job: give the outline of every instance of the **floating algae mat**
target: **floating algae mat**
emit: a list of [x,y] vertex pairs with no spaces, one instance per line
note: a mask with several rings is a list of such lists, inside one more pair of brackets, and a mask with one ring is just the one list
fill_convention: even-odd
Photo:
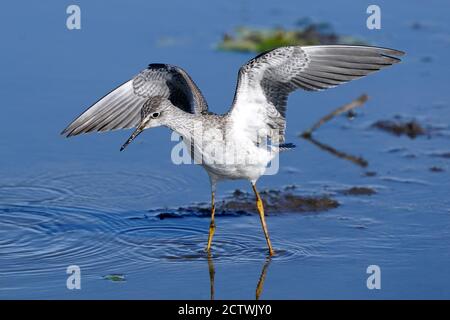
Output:
[[126,281],[125,275],[121,274],[110,274],[103,276],[104,281],[105,280],[108,280],[114,282],[121,282]]
[[427,130],[424,127],[414,120],[406,121],[402,121],[397,119],[395,120],[382,120],[375,122],[372,126],[376,128],[387,132],[397,136],[406,135],[410,138],[413,139],[419,136],[427,134]]
[[[339,207],[339,202],[326,195],[310,196],[302,196],[292,192],[295,188],[295,186],[279,189],[270,189],[259,191],[264,204],[265,210],[267,215],[291,212],[294,213],[316,213],[330,210]],[[255,197],[253,193],[244,191],[237,189],[229,196],[221,200],[216,200],[216,215],[225,216],[235,216],[252,215],[257,213],[255,202]],[[189,216],[200,217],[210,217],[211,212],[210,203],[200,203],[182,207],[170,209],[153,209],[148,212],[153,213],[155,217],[161,219],[191,217]]]
[[[309,196],[299,195],[294,191],[298,188],[294,185],[290,185],[280,189],[266,189],[260,191],[260,195],[263,201],[266,215],[270,215],[284,213],[316,213],[323,212],[334,209],[340,206],[340,203],[328,194]],[[243,216],[256,214],[255,197],[253,193],[236,189],[232,194],[220,200],[216,200],[216,215],[221,216]],[[150,215],[161,220],[172,218],[199,217],[210,217],[211,213],[210,202],[205,203],[201,203],[175,208],[161,208],[149,210]],[[365,186],[354,186],[349,188],[336,190],[336,193],[346,196],[369,196],[378,193],[373,188]],[[142,219],[134,217],[133,219]]]
[[258,53],[267,51],[281,46],[300,45],[349,44],[355,45],[367,44],[363,41],[349,36],[344,36],[336,34],[328,24],[322,23],[313,23],[305,18],[298,22],[296,27],[290,30],[279,27],[268,29],[260,29],[248,27],[238,27],[233,34],[226,33],[218,47],[220,50],[242,52],[254,52]]

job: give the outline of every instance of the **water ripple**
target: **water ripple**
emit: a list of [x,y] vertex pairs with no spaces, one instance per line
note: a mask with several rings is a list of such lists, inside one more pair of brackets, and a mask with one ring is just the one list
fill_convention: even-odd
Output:
[[[143,227],[132,228],[124,230],[116,237],[116,241],[118,241],[130,249],[129,253],[131,254],[133,260],[153,262],[165,260],[166,261],[178,261],[201,260],[205,259],[206,255],[204,251],[207,237],[207,228],[200,226],[197,228],[171,225],[167,226],[157,225],[161,222],[157,222]],[[263,237],[259,233],[254,235],[249,233],[244,234],[236,232],[234,233],[226,229],[221,229],[220,235],[216,235],[213,242],[212,250],[215,262],[223,262],[262,261],[267,255],[267,249]],[[315,254],[313,249],[283,240],[274,238],[273,240],[277,245],[277,253],[273,260],[290,260],[295,258],[311,256]]]
[[41,185],[23,184],[18,184],[4,185],[0,186],[0,198],[3,203],[24,204],[36,204],[56,201],[60,201],[73,194],[69,189],[65,188],[50,187]]
[[115,253],[108,244],[112,239],[115,229],[120,227],[120,220],[114,219],[114,213],[88,210],[84,208],[66,208],[31,206],[0,206],[0,269],[2,274],[13,273],[39,274],[56,270],[63,270],[70,264],[77,264],[86,266],[105,265],[114,257]]
[[123,172],[100,171],[92,172],[81,171],[58,175],[46,176],[41,176],[34,179],[32,181],[40,184],[58,186],[65,190],[70,190],[71,196],[77,198],[77,201],[85,199],[89,200],[101,198],[104,199],[129,199],[156,198],[161,194],[175,192],[181,190],[189,183],[181,177],[176,175],[171,175],[166,173],[150,172],[135,172],[131,171]]
[[[130,272],[134,270],[144,269],[151,263],[172,262],[177,261],[184,262],[208,259],[204,249],[207,237],[208,219],[188,218],[182,222],[161,220],[153,217],[142,219],[130,219],[136,213],[78,207],[44,206],[40,205],[0,205],[0,274],[17,274],[32,275],[58,272],[73,264],[100,274],[111,272]],[[215,237],[213,247],[213,256],[216,263],[225,262],[262,261],[268,253],[261,233],[242,233],[232,228],[224,228]],[[302,246],[296,243],[274,238],[278,250],[274,260],[286,261],[315,255],[313,247]]]
[[162,193],[170,195],[179,193],[188,185],[188,181],[181,176],[173,175],[162,172],[114,172],[107,171],[103,172],[73,172],[61,174],[44,174],[27,179],[8,183],[0,186],[0,204],[11,205],[45,205],[70,204],[75,205],[82,204],[104,208],[106,204],[116,207],[122,204],[125,206],[142,201],[152,201],[160,198]]

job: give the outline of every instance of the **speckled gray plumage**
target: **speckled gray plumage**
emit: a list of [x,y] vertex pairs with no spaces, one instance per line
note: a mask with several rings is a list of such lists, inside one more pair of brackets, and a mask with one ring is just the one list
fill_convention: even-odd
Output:
[[[208,111],[208,106],[201,92],[194,82],[184,70],[178,67],[165,64],[152,64],[132,79],[117,88],[101,99],[70,124],[62,133],[67,136],[97,131],[105,131],[137,127],[142,120],[142,108],[148,108],[149,103],[154,105],[166,99],[180,111],[180,127],[189,127],[189,122],[194,118],[203,120],[206,129],[210,126],[228,130],[238,131],[252,139],[255,132],[265,130],[269,138],[280,143],[284,142],[286,109],[288,95],[297,89],[302,89],[314,91],[326,89],[363,76],[381,69],[399,61],[395,56],[402,55],[400,51],[384,48],[361,46],[291,46],[278,48],[259,55],[242,66],[239,71],[238,80],[232,108],[224,115],[217,115]],[[175,128],[177,123],[166,125]],[[172,120],[178,122],[177,117]]]
[[[401,61],[391,56],[403,55],[403,52],[391,49],[363,46],[289,46],[275,49],[257,56],[241,67],[239,71],[238,82],[231,113],[248,116],[245,122],[250,124],[250,132],[265,127],[269,132],[269,136],[283,143],[286,124],[285,118],[288,95],[299,88],[310,91],[317,91],[333,87],[376,71]],[[244,112],[250,105],[256,106],[249,112]],[[253,116],[256,114],[263,114],[259,121]]]
[[158,97],[169,99],[173,105],[188,113],[208,113],[208,106],[200,90],[184,70],[175,66],[164,64],[151,64],[145,69],[133,78],[115,89],[106,95],[89,108],[69,125],[62,133],[68,137],[84,133],[132,128],[137,126],[141,119],[141,109],[151,98]]

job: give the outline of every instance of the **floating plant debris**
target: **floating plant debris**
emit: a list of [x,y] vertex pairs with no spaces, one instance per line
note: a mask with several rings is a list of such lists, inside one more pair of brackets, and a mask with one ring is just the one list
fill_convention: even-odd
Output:
[[303,46],[307,45],[340,44],[365,44],[363,41],[349,36],[343,36],[336,34],[328,24],[322,23],[314,23],[308,20],[303,19],[295,28],[288,30],[280,27],[263,29],[242,26],[235,29],[233,34],[228,33],[224,34],[222,41],[219,43],[218,48],[225,51],[248,52],[253,52],[258,53],[270,50],[281,46],[298,45]]
[[434,157],[438,157],[448,159],[450,159],[450,151],[437,151],[429,153],[430,156]]
[[351,188],[343,190],[342,190],[339,192],[345,195],[372,195],[376,193],[377,192],[373,189],[368,187],[351,187]]
[[[317,212],[326,211],[338,207],[340,203],[326,195],[314,196],[299,196],[292,191],[296,188],[289,186],[279,190],[271,189],[260,191],[260,195],[264,204],[265,212],[270,215],[271,214],[291,212],[298,213]],[[236,189],[231,195],[220,201],[216,201],[216,215],[227,216],[233,216],[252,215],[257,213],[254,193]],[[150,213],[155,213],[157,218],[161,219],[174,218],[180,218],[189,216],[204,217],[210,217],[210,203],[201,203],[196,205],[192,205],[175,209],[153,209]]]
[[372,126],[379,129],[390,133],[398,136],[405,135],[413,139],[419,136],[427,134],[427,130],[417,122],[415,120],[405,121],[399,120],[382,120],[375,122]]
[[[260,195],[263,201],[265,209],[268,214],[274,213],[291,212],[313,212],[324,211],[338,207],[339,203],[335,200],[327,196],[301,196],[285,190],[276,190],[271,189],[261,191]],[[233,194],[233,199],[226,199],[218,208],[223,211],[236,210],[243,210],[246,212],[256,213],[254,194],[237,190]]]
[[125,275],[121,274],[109,274],[109,275],[102,276],[104,280],[108,280],[114,282],[121,282],[126,281]]
[[304,138],[310,138],[312,135],[312,133],[325,123],[331,120],[337,116],[343,113],[354,112],[354,108],[362,107],[369,98],[367,94],[364,94],[359,97],[351,102],[341,106],[330,113],[324,116],[311,127],[300,135]]
[[313,138],[312,133],[325,123],[329,121],[339,115],[343,113],[354,112],[354,108],[361,107],[368,99],[368,94],[364,94],[356,99],[334,110],[330,113],[324,116],[311,127],[303,132],[299,136],[312,143],[321,149],[339,158],[347,160],[355,164],[364,168],[368,166],[368,161],[361,157],[346,153],[342,151],[336,149],[329,145],[323,143]]
[[363,173],[363,176],[368,177],[373,177],[377,175],[377,172],[373,171],[367,171]]

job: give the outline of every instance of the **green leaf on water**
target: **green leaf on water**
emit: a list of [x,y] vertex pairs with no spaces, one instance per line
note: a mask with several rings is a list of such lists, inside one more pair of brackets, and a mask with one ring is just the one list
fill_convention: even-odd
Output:
[[108,280],[114,282],[121,282],[126,281],[125,275],[121,274],[109,274],[109,275],[102,276],[104,280]]
[[349,36],[336,34],[328,23],[313,23],[308,20],[300,22],[295,28],[288,30],[281,27],[261,29],[243,26],[236,28],[234,32],[225,34],[222,40],[217,46],[219,50],[242,52],[252,52],[259,53],[283,46],[296,45],[300,46],[309,45],[332,44],[347,44],[351,45],[360,44],[365,44],[363,40]]

